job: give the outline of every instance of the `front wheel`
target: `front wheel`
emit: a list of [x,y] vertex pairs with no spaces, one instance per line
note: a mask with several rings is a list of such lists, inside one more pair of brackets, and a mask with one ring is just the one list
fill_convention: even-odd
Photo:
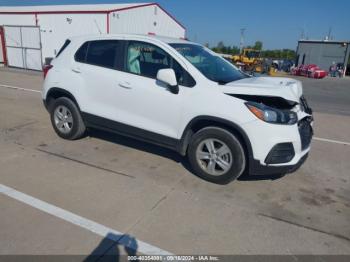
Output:
[[188,159],[196,175],[208,181],[220,184],[226,184],[240,176],[246,168],[246,159],[244,151],[240,141],[231,133],[224,129],[216,127],[209,127],[200,130],[197,133],[193,135],[188,151]]

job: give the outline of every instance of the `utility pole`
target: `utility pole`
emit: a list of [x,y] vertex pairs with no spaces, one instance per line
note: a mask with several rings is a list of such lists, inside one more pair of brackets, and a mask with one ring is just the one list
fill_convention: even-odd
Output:
[[245,28],[241,28],[240,31],[241,34],[240,39],[240,53],[244,52],[243,51],[244,43],[244,34],[246,29]]
[[331,35],[332,31],[332,27],[330,27],[328,33],[327,40],[332,40],[332,36]]
[[298,28],[300,31],[300,36],[299,40],[305,40],[306,38],[306,34],[305,25],[303,25],[303,26]]

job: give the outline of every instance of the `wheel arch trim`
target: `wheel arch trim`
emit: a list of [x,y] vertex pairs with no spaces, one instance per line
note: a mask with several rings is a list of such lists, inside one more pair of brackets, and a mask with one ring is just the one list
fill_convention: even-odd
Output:
[[[70,92],[64,89],[58,87],[54,87],[49,89],[44,99],[44,103],[46,108],[49,109],[49,99],[53,98],[56,99],[59,97],[63,97],[64,96],[72,100],[77,106],[80,111],[80,109],[79,105],[74,95]],[[59,95],[54,95],[57,94]]]
[[185,155],[192,136],[194,132],[193,128],[197,125],[201,123],[207,123],[209,124],[202,127],[213,125],[217,125],[220,127],[225,127],[229,129],[228,131],[233,131],[237,132],[239,136],[243,139],[245,149],[246,149],[247,156],[249,160],[253,159],[253,151],[250,140],[248,136],[244,130],[237,124],[231,121],[217,117],[202,115],[203,116],[198,116],[194,118],[188,123],[183,132],[181,138],[178,150],[181,155]]

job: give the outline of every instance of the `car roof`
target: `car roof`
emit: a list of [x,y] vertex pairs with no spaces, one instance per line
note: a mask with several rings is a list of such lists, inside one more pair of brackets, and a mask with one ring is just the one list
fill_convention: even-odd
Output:
[[167,44],[193,44],[197,45],[199,44],[195,43],[189,41],[185,39],[177,38],[173,38],[169,37],[152,35],[132,34],[96,34],[92,35],[85,35],[69,37],[70,40],[75,41],[90,41],[94,40],[113,39],[123,39],[128,40],[128,39],[132,40],[137,39],[146,41],[149,40],[157,40]]

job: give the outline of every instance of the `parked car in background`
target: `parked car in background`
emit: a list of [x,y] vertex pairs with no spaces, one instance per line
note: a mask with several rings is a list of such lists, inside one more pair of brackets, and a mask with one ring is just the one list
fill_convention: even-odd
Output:
[[169,148],[188,158],[194,173],[206,180],[217,183],[227,183],[245,173],[260,175],[288,173],[298,169],[307,158],[313,133],[312,128],[313,119],[312,112],[304,98],[301,82],[293,79],[261,77],[257,78],[247,76],[230,63],[210,50],[198,44],[186,40],[136,35],[99,35],[70,38],[65,44],[56,57],[44,71],[45,78],[42,97],[50,116],[54,130],[60,137],[70,140],[81,138],[88,128],[97,128],[113,132]]
[[292,69],[291,73],[293,74],[291,75],[302,76],[303,76],[311,78],[321,79],[327,76],[327,71],[320,69],[317,65],[313,64],[308,64],[310,65],[301,65]]
[[289,59],[284,59],[281,65],[281,70],[285,72],[290,73],[291,69],[294,65],[294,61]]
[[281,59],[279,60],[273,60],[272,63],[273,67],[277,70],[279,71],[283,71],[289,73],[294,63],[295,62],[289,59]]

